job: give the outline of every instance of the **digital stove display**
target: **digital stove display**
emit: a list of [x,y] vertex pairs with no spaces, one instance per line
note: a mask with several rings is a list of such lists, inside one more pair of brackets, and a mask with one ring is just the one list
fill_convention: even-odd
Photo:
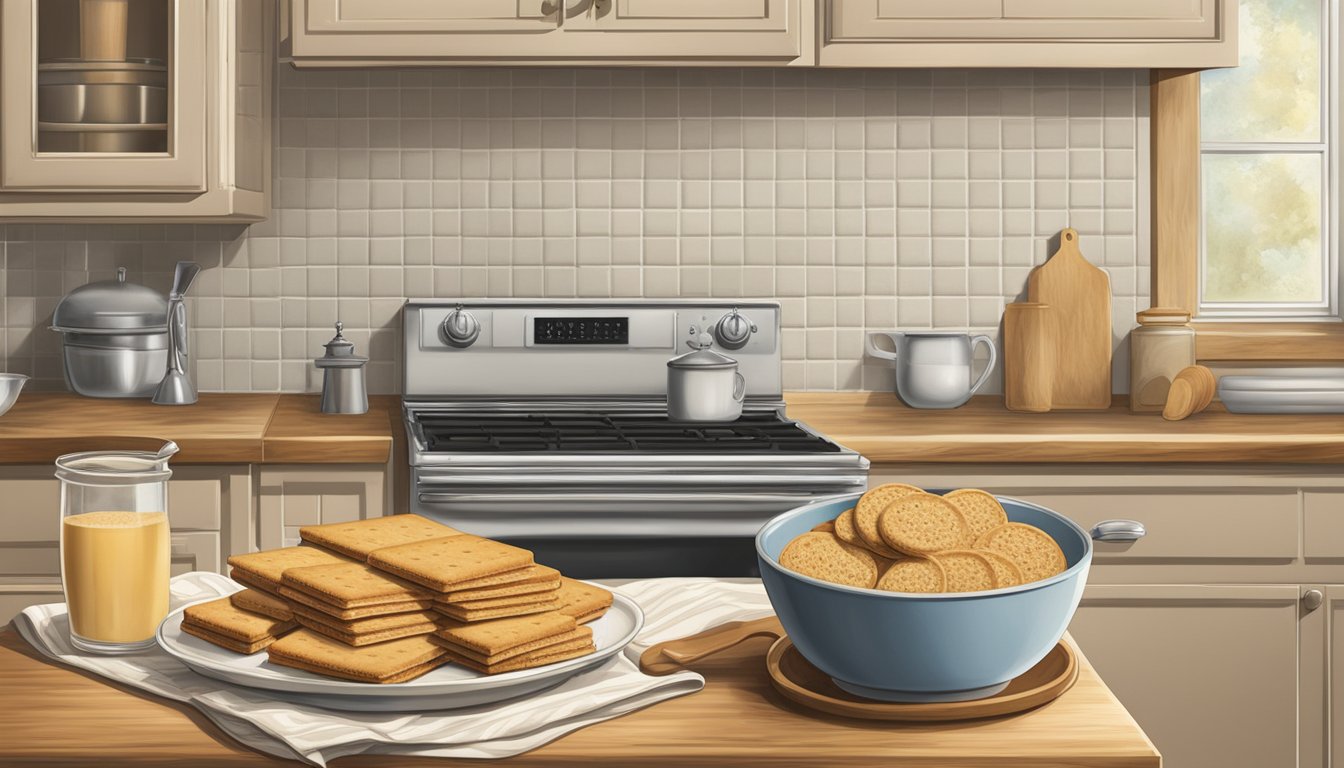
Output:
[[534,343],[541,345],[625,345],[629,343],[629,319],[625,317],[536,317],[534,321]]

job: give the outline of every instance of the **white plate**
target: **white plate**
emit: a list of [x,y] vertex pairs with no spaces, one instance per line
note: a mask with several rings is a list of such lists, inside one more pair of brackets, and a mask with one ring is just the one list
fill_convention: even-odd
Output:
[[488,676],[449,662],[414,680],[393,684],[375,684],[344,681],[270,663],[264,650],[247,656],[236,654],[181,631],[183,607],[171,612],[161,624],[156,635],[160,647],[198,673],[233,684],[267,690],[282,699],[329,709],[375,712],[413,712],[471,707],[514,698],[552,687],[620,652],[633,640],[643,625],[643,613],[631,599],[615,593],[613,605],[604,616],[590,624],[597,649],[593,654],[540,667]]

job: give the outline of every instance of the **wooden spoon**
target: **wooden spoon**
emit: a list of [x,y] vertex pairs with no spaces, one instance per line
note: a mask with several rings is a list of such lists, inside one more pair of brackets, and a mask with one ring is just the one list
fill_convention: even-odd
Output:
[[1174,421],[1183,419],[1195,413],[1203,411],[1211,402],[1216,390],[1216,378],[1210,369],[1201,365],[1192,365],[1180,371],[1172,382],[1162,414],[1164,419]]
[[647,674],[658,676],[672,673],[691,663],[755,637],[771,637],[777,639],[784,635],[784,631],[776,616],[772,615],[760,619],[727,623],[688,637],[657,644],[647,649],[640,657],[640,669]]

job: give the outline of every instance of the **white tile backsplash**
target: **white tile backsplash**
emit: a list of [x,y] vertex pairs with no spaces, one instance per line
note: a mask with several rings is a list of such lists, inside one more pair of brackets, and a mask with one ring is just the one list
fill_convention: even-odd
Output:
[[892,385],[889,366],[862,358],[864,331],[931,328],[997,332],[1004,303],[1021,298],[1030,268],[1048,256],[1048,239],[1066,225],[1081,231],[1083,253],[1111,274],[1119,392],[1126,379],[1122,338],[1148,297],[1148,92],[1145,74],[1135,71],[674,69],[491,69],[300,71],[278,68],[274,213],[259,225],[0,225],[4,261],[0,345],[7,370],[31,374],[39,388],[61,387],[60,339],[46,328],[62,294],[127,266],[131,277],[166,291],[176,259],[193,258],[205,268],[192,291],[193,367],[201,390],[315,390],[321,383],[312,364],[338,318],[369,362],[370,391],[395,393],[399,377],[399,309],[407,297],[742,297],[778,299],[783,305],[785,382],[788,389],[886,389]]

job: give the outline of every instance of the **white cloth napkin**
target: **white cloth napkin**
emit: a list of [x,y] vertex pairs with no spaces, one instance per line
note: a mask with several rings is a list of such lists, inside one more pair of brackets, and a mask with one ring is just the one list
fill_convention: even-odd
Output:
[[[726,622],[764,617],[773,612],[761,584],[678,578],[637,581],[613,588],[638,602],[647,619],[642,632],[626,651],[558,686],[519,700],[465,709],[423,713],[360,713],[329,710],[275,700],[262,691],[229,684],[197,674],[159,648],[124,656],[93,656],[78,651],[70,645],[66,607],[63,603],[27,607],[13,622],[22,636],[45,656],[198,709],[232,737],[258,751],[326,766],[327,761],[350,754],[388,754],[472,758],[504,758],[534,749],[575,730],[663,701],[700,690],[705,683],[701,675],[684,671],[661,677],[646,676],[636,667],[640,653],[653,644],[693,634]],[[172,608],[228,594],[241,586],[215,573],[193,572],[171,580]]]

